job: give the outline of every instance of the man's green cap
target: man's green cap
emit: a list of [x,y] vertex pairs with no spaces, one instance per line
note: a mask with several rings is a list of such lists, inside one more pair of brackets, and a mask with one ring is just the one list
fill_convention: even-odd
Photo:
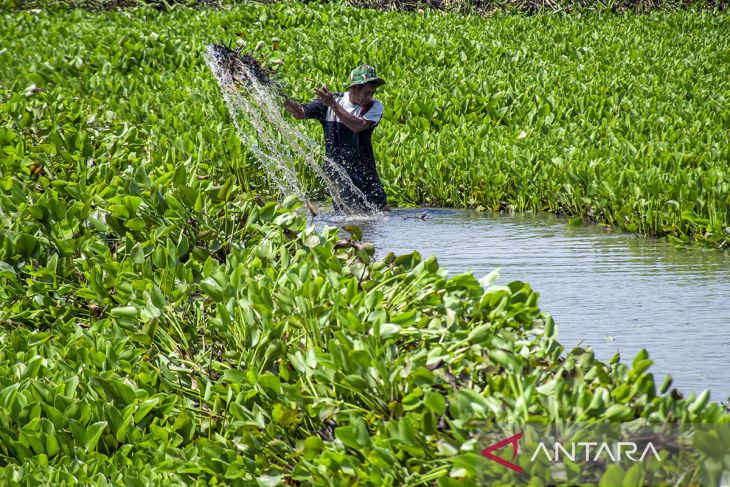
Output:
[[377,87],[385,84],[385,81],[376,75],[375,67],[369,65],[363,64],[352,70],[350,77],[348,88],[357,85],[361,85],[374,82]]

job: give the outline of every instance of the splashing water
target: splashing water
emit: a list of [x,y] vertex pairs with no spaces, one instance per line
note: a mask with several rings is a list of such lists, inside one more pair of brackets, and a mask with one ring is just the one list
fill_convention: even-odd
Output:
[[[253,58],[240,56],[237,51],[218,45],[208,45],[204,57],[208,66],[218,83],[240,138],[251,151],[283,194],[295,194],[303,200],[308,199],[298,180],[294,162],[301,159],[309,166],[325,185],[334,202],[349,216],[361,214],[378,215],[379,211],[353,183],[343,168],[330,158],[325,158],[326,166],[332,169],[333,175],[328,174],[319,163],[321,149],[318,143],[296,129],[282,117],[277,99],[280,95],[276,85],[267,80]],[[347,189],[347,193],[355,195],[356,202],[347,201],[342,197],[343,189]],[[252,127],[253,131],[247,130],[242,126],[243,122]]]

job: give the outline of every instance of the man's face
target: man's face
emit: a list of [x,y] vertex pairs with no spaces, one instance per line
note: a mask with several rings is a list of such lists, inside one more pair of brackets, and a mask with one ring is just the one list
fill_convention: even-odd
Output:
[[351,101],[358,105],[366,105],[370,103],[377,89],[374,85],[356,85],[351,88]]

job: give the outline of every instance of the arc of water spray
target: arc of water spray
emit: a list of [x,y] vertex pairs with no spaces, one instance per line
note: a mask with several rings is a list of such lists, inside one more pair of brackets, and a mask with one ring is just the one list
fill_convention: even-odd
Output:
[[279,145],[262,119],[260,112],[247,97],[240,96],[237,87],[244,84],[235,80],[232,73],[221,67],[220,59],[210,49],[206,54],[206,61],[214,76],[217,80],[221,89],[224,99],[232,115],[234,124],[240,137],[245,140],[250,138],[240,125],[238,113],[240,109],[244,110],[247,119],[257,130],[260,140],[270,153],[260,145],[259,141],[251,140],[250,149],[265,168],[269,169],[268,174],[275,182],[281,191],[287,194],[295,194],[301,197],[303,193],[298,184],[293,168],[284,162],[289,160],[288,154],[282,153],[286,148]]

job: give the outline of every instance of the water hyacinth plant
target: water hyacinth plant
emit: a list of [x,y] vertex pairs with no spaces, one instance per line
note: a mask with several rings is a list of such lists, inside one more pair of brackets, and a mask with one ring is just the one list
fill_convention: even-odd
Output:
[[[246,189],[266,189],[272,186],[252,165],[252,154],[241,146],[201,56],[211,39],[240,39],[247,53],[267,38],[257,56],[284,63],[277,72],[295,99],[309,99],[312,89],[301,73],[335,88],[351,67],[366,59],[388,75],[389,85],[378,95],[387,107],[376,143],[382,179],[393,204],[469,207],[500,211],[549,211],[650,235],[671,237],[676,243],[698,241],[723,248],[728,246],[730,197],[727,84],[727,14],[711,12],[654,12],[641,16],[586,13],[569,16],[459,16],[459,30],[452,29],[453,17],[437,12],[401,13],[358,10],[335,4],[310,8],[279,4],[241,6],[226,10],[177,8],[165,13],[142,9],[97,14],[82,11],[60,14],[22,12],[5,17],[4,31],[20,33],[1,54],[6,90],[12,80],[13,88],[5,97],[30,90],[64,86],[64,95],[78,98],[93,127],[108,124],[109,114],[133,127],[152,157],[204,160],[227,166]],[[300,179],[314,197],[323,189],[305,163],[299,161]],[[73,21],[76,37],[69,39],[63,26]],[[339,29],[331,29],[331,19],[338,18]],[[308,126],[316,141],[316,127]]]
[[[697,238],[723,247],[722,225],[726,225],[726,117],[724,63],[709,64],[715,93],[710,97],[707,76],[673,81],[696,84],[680,98],[662,87],[660,72],[631,70],[598,39],[626,39],[618,26],[634,25],[633,46],[651,38],[657,55],[685,53],[681,62],[642,69],[695,70],[690,53],[659,34],[679,24],[689,32],[722,30],[728,20],[708,14],[573,19],[595,29],[597,40],[563,18],[498,18],[491,21],[461,16],[465,29],[455,32],[440,14],[364,13],[341,6],[278,5],[242,5],[231,10],[137,9],[115,12],[13,12],[3,16],[0,72],[0,480],[8,484],[201,484],[474,485],[499,476],[498,466],[479,455],[481,432],[495,424],[650,420],[659,423],[729,423],[728,411],[705,393],[686,396],[655,380],[645,351],[628,364],[616,357],[604,364],[587,349],[562,350],[552,318],[538,308],[538,294],[522,281],[501,285],[466,274],[448,277],[434,258],[413,253],[375,261],[355,227],[347,240],[334,227],[319,233],[308,227],[295,198],[278,198],[229,123],[218,89],[200,57],[207,42],[245,31],[249,43],[272,33],[281,39],[282,73],[304,98],[307,88],[295,82],[303,69],[332,84],[365,50],[384,61],[378,68],[392,73],[383,98],[390,110],[379,141],[389,193],[399,202],[559,210],[649,232]],[[680,473],[690,483],[717,484],[730,464],[711,449],[697,449],[697,469],[686,473],[670,460],[660,469],[642,465],[638,477],[668,482]],[[638,85],[600,97],[589,78],[554,87],[558,60],[566,67],[625,69]],[[715,44],[691,46],[696,55],[723,57],[723,36],[706,36]],[[580,483],[580,473],[569,469],[557,481],[549,469],[540,473],[544,482]],[[605,471],[604,484],[638,478],[618,466]],[[313,55],[331,42],[345,50],[340,62]],[[654,101],[663,109],[661,130],[643,110]],[[353,28],[361,24],[376,29],[380,44]],[[635,132],[619,124],[628,116],[644,124]],[[725,452],[730,442],[718,437],[713,444]],[[550,31],[551,45],[534,30]],[[534,51],[511,44],[532,42]]]

